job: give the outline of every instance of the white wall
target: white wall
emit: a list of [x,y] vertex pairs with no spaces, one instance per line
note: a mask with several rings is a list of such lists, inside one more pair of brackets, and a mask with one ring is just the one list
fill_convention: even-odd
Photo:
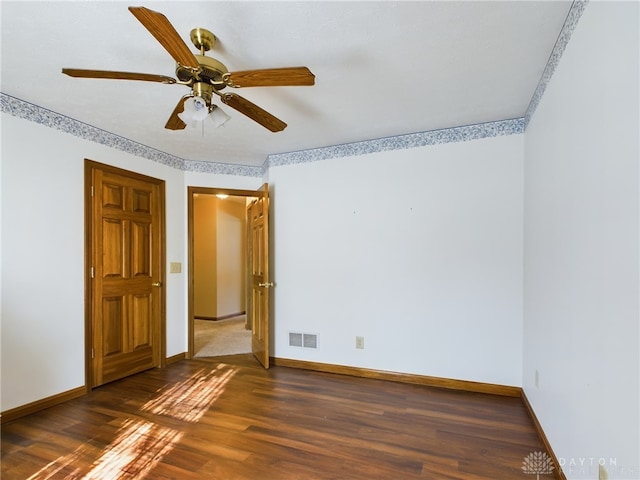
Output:
[[[181,229],[185,208],[182,172],[18,118],[2,114],[2,290],[2,387],[1,409],[5,410],[84,385],[84,162],[85,158],[143,173],[166,181],[166,238],[167,258],[184,262],[184,235]],[[184,311],[185,285],[181,275],[167,275],[167,354],[171,355],[185,351]]]
[[246,266],[245,261],[246,251],[246,214],[245,197],[230,197],[226,199],[218,199],[215,195],[197,194],[193,200],[194,283],[193,288],[194,316],[198,318],[217,318],[237,314],[246,310]]
[[[195,187],[216,188],[225,188],[243,190],[257,190],[263,183],[262,179],[254,177],[226,175],[219,175],[208,173],[188,171],[184,173],[184,182],[185,186]],[[186,232],[186,223],[185,230]]]
[[236,314],[246,310],[246,242],[247,234],[245,198],[230,197],[224,200],[217,200],[217,234],[216,243],[217,273],[216,278],[217,300],[217,317]]
[[[271,168],[269,173],[273,202],[273,260],[275,331],[273,348],[276,357],[510,385],[521,385],[522,331],[522,310],[523,134]],[[288,346],[288,332],[318,333],[318,350]],[[355,350],[355,336],[365,336],[365,350]]]
[[597,478],[597,462],[602,458],[611,479],[640,479],[639,254],[639,76],[638,3],[591,2],[586,8],[525,135],[525,247],[524,388],[557,456],[562,460],[568,478]]
[[2,269],[1,316],[2,321],[1,366],[2,390],[0,400],[0,410],[4,411],[84,385],[84,162],[85,158],[166,180],[166,262],[180,262],[184,265],[181,274],[166,274],[167,357],[187,351],[186,259],[187,253],[186,185],[215,186],[233,188],[258,188],[262,179],[210,174],[187,173],[40,125],[2,113],[1,188]]
[[213,195],[204,195],[196,194],[193,199],[193,311],[194,317],[218,317],[217,278],[217,216],[217,198]]

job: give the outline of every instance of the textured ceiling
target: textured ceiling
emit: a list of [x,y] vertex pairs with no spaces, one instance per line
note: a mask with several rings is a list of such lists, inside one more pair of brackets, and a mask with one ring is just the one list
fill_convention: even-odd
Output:
[[523,117],[572,3],[567,1],[425,2],[272,2],[266,1],[148,2],[138,4],[165,14],[190,48],[189,31],[199,26],[213,31],[220,41],[210,53],[232,71],[305,65],[317,76],[315,87],[260,87],[233,90],[288,123],[286,130],[274,134],[229,107],[222,107],[233,119],[218,130],[208,126],[177,131],[164,130],[164,124],[187,87],[144,82],[69,78],[61,73],[62,67],[126,71],[175,76],[174,60],[126,8],[132,4],[123,2],[0,2],[2,29],[1,92],[184,159],[258,166],[270,155],[418,132]]

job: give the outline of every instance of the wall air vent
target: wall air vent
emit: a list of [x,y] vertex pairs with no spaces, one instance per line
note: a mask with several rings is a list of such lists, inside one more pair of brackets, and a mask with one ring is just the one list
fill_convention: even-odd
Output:
[[289,346],[297,347],[310,348],[317,349],[317,334],[300,333],[294,332],[289,332]]
[[301,347],[303,346],[303,337],[302,333],[299,333],[289,332],[289,344],[290,346]]
[[317,348],[317,335],[315,334],[303,334],[303,347],[308,348]]

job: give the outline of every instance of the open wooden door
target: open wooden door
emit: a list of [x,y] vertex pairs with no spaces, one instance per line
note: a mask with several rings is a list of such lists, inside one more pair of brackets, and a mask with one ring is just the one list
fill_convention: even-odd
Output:
[[88,177],[91,182],[91,197],[89,217],[89,254],[87,258],[90,263],[89,295],[90,339],[90,386],[94,387],[156,366],[162,366],[164,351],[164,330],[163,261],[164,181],[87,161]]
[[264,184],[259,190],[260,197],[249,205],[247,211],[248,249],[249,293],[247,313],[252,331],[252,352],[258,360],[265,368],[269,368],[269,328],[270,322],[269,289],[274,285],[269,279],[269,233],[268,229],[269,221],[269,199],[268,184]]

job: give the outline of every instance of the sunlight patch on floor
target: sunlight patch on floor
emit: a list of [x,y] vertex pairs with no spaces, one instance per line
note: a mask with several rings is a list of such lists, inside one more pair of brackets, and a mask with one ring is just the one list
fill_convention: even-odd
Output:
[[59,458],[31,476],[28,480],[42,480],[63,478],[68,479],[97,480],[129,479],[142,478],[155,467],[182,437],[183,433],[170,428],[161,426],[149,421],[128,419],[118,431],[113,441],[103,450],[101,455],[92,465],[88,472],[83,473],[80,467],[74,466],[75,462],[85,466],[91,455],[92,446],[86,443],[77,448],[73,453]]
[[172,386],[158,397],[147,402],[140,410],[157,415],[165,415],[183,421],[192,423],[197,422],[224,390],[227,383],[237,370],[221,364],[213,371],[201,370],[182,382]]
[[143,420],[127,420],[114,440],[94,464],[91,470],[81,478],[89,480],[127,479],[144,478],[166,454],[170,452],[184,433]]
[[[26,480],[44,480],[62,478],[69,479],[106,480],[144,478],[174,447],[180,440],[184,433],[148,420],[127,419],[119,429],[113,441],[101,451],[99,458],[93,462],[90,471],[73,465],[86,465],[95,454],[95,446],[91,441],[81,445],[73,453],[59,457]],[[197,422],[224,391],[226,385],[236,372],[236,368],[221,364],[213,370],[202,369],[184,380],[167,388],[141,407],[141,411],[160,416],[167,416],[184,422],[193,423]]]
[[30,476],[27,480],[45,480],[61,478],[70,479],[74,479],[78,478],[82,475],[78,467],[73,467],[73,464],[77,462],[83,463],[82,459],[87,457],[86,452],[87,448],[83,445],[70,454],[61,457],[50,463],[34,474]]

